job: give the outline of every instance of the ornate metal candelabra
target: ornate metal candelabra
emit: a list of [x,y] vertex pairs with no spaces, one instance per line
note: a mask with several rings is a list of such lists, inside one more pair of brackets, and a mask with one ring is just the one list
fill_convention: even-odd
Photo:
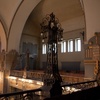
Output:
[[[47,42],[47,68],[45,72],[43,77],[44,85],[52,85],[52,86],[51,93],[51,97],[52,95],[56,95],[57,94],[57,95],[61,94],[62,93],[58,93],[58,90],[57,93],[56,92],[55,90],[61,89],[60,88],[60,84],[62,81],[62,79],[59,73],[58,64],[58,42],[61,42],[63,39],[63,29],[62,29],[58,19],[57,19],[53,13],[49,14],[51,15],[46,15],[46,16],[42,21],[41,25],[40,23],[41,27],[42,32],[41,30],[42,43],[43,42]],[[53,91],[56,93],[56,94],[55,94],[53,93],[52,92]]]

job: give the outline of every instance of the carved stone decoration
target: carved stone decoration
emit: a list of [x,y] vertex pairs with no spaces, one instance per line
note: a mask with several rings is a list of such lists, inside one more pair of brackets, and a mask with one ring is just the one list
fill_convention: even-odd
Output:
[[99,68],[96,79],[97,81],[98,86],[100,86],[100,68]]
[[1,50],[3,51],[0,53],[0,70],[3,71],[4,69],[5,56],[5,50]]
[[100,46],[98,45],[93,45],[93,60],[100,60]]
[[100,42],[100,32],[95,32],[94,36],[95,34],[95,38],[96,40],[95,41],[97,42],[95,43],[100,45],[99,40]]
[[[85,68],[85,76],[88,77],[95,78],[97,81],[97,83],[100,87],[100,32],[95,32],[94,36],[91,38],[89,40],[87,45],[85,45],[85,55],[86,53],[85,58],[85,62],[84,60]],[[91,69],[91,74],[90,72]]]
[[18,52],[16,50],[13,50],[9,51],[6,55],[6,59],[7,69],[13,69],[17,64],[18,58],[17,60],[18,56]]
[[94,75],[96,76],[98,74],[99,66],[99,62],[100,61],[96,60],[96,66],[94,68]]

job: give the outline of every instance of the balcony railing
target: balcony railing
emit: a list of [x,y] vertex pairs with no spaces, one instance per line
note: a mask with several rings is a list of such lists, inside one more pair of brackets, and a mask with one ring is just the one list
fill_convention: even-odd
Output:
[[[62,78],[63,82],[74,83],[82,82],[86,81],[90,81],[92,79],[86,78],[85,79],[83,74],[66,73],[61,74],[63,73],[61,72],[60,74]],[[43,71],[37,70],[39,71],[26,71],[26,79],[39,80],[41,80],[41,82],[44,74]],[[24,72],[24,71],[11,70],[10,72],[10,76],[19,77],[19,78],[23,78]],[[74,77],[73,78],[73,76],[74,76]]]
[[97,80],[91,80],[93,81],[81,82],[77,83],[69,84],[62,85],[63,93],[64,94],[68,94],[73,92],[85,90],[90,88],[97,87]]
[[100,86],[98,86],[96,87],[91,88],[81,91],[75,92],[65,95],[58,96],[50,98],[46,98],[43,100],[100,100]]
[[13,93],[1,94],[0,95],[0,100],[43,100],[43,96],[41,94],[42,90],[40,89],[36,89],[34,90],[30,90],[18,92]]
[[[43,92],[42,88],[37,89],[24,91],[13,93],[1,94],[0,96],[0,100],[44,100],[45,99],[46,100],[45,98],[47,98],[46,95],[43,94]],[[69,95],[67,94],[71,95],[69,94],[76,92],[75,88],[76,89],[77,89],[78,94],[79,92],[79,91],[83,93],[82,91],[86,90],[87,91],[92,88],[97,87],[97,80],[92,80],[94,81],[83,82],[71,84],[62,85],[62,87],[63,91],[62,89],[63,94]],[[48,98],[47,100],[56,100],[57,99]],[[60,99],[63,95],[59,97]],[[88,99],[84,99],[82,100],[86,100]],[[70,89],[67,88],[70,87]],[[77,98],[77,93],[76,96]],[[82,96],[81,98],[83,98]],[[65,100],[64,98],[63,100]]]

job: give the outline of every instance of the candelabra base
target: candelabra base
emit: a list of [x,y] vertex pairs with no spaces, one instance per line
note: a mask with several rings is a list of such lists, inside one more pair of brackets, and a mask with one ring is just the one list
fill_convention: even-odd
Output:
[[50,96],[50,90],[52,86],[50,84],[49,86],[45,85],[42,87],[41,86],[42,91],[42,95],[47,98],[51,97]]
[[62,95],[62,89],[61,85],[59,81],[55,81],[53,85],[48,85],[50,86],[45,85],[41,88],[42,90],[42,95],[43,95],[48,98],[49,97],[59,96]]
[[62,89],[61,84],[57,79],[54,84],[52,86],[50,90],[50,97],[52,97],[62,95]]

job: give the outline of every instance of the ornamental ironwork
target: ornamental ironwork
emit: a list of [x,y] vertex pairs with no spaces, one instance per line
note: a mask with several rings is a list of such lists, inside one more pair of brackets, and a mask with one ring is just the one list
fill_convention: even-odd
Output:
[[58,64],[58,42],[61,42],[63,39],[63,29],[61,28],[61,24],[59,22],[58,17],[57,19],[53,13],[49,14],[51,15],[46,15],[45,19],[44,17],[43,19],[41,25],[40,23],[41,27],[41,32],[42,42],[47,42],[47,68],[43,77],[44,83],[44,84],[49,85],[54,83],[56,79],[57,80],[60,82],[62,81],[61,77],[59,73]]

